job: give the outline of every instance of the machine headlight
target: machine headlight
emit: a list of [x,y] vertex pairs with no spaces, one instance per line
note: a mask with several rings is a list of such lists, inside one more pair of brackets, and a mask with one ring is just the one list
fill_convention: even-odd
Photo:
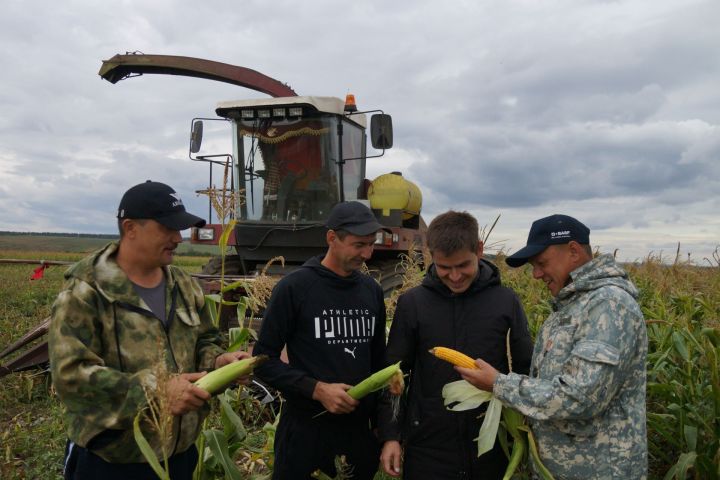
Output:
[[199,228],[197,232],[198,234],[198,239],[201,240],[214,240],[214,229],[210,228]]

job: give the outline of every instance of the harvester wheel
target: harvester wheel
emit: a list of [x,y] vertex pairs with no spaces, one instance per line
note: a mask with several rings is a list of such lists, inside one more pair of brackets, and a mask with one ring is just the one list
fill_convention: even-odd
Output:
[[380,284],[383,290],[384,298],[389,298],[394,290],[400,287],[403,283],[403,277],[405,273],[405,268],[401,262],[397,259],[389,259],[376,261],[368,265],[369,272]]
[[[243,263],[238,255],[225,255],[225,275],[239,275],[243,274]],[[222,270],[222,258],[219,256],[214,256],[202,268],[201,273],[208,275],[220,275]]]

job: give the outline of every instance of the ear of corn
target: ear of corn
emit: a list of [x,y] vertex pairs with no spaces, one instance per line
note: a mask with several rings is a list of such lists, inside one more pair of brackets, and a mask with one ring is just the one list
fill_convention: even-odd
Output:
[[259,355],[254,357],[241,360],[228,364],[209,373],[197,380],[194,385],[212,394],[216,393],[236,379],[240,377],[248,374],[257,366],[266,360],[267,356],[263,355]]
[[429,350],[429,351],[438,358],[458,366],[471,369],[477,369],[477,366],[472,358],[456,350],[445,347],[435,347]]
[[393,378],[399,371],[402,376],[402,372],[400,368],[400,362],[389,366],[373,374],[358,384],[349,389],[347,392],[352,398],[358,400],[366,396],[370,393],[381,389],[388,385]]

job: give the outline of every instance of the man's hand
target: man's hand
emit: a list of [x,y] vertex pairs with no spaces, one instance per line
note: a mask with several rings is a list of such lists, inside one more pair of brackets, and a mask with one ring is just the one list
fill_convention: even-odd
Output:
[[176,416],[182,415],[189,412],[198,410],[211,396],[208,392],[194,385],[193,382],[204,376],[207,372],[199,372],[197,373],[189,373],[172,376],[168,382],[166,391],[170,407],[171,413]]
[[320,402],[327,411],[334,414],[344,414],[352,412],[360,403],[345,392],[352,386],[341,383],[326,383],[318,381],[313,392],[312,398]]
[[[247,358],[252,357],[249,353],[242,351],[235,351],[233,352],[228,352],[217,356],[215,360],[215,367],[216,369],[228,364]],[[235,380],[235,383],[246,385],[250,383],[251,379],[251,375],[246,375],[239,378]]]
[[477,388],[486,391],[492,392],[494,383],[498,375],[498,371],[491,365],[481,359],[476,359],[475,362],[479,369],[471,369],[455,366],[455,370],[459,372],[463,379],[467,381]]
[[400,475],[402,459],[402,449],[400,443],[394,440],[390,440],[385,442],[382,449],[380,460],[384,472],[390,476],[397,477]]

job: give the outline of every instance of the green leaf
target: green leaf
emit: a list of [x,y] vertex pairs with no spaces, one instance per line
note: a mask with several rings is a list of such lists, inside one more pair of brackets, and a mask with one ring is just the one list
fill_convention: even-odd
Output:
[[140,423],[142,412],[139,412],[135,417],[133,425],[133,431],[135,440],[141,452],[153,470],[161,480],[170,480],[169,473],[163,469],[154,451],[144,436],[140,427]]
[[235,351],[239,349],[248,342],[250,336],[250,332],[248,328],[242,328],[234,327],[229,329],[229,338],[230,344],[227,350],[229,352]]
[[[476,408],[482,404],[491,400],[493,397],[492,393],[480,390],[464,380],[460,380],[446,384],[443,388],[442,393],[444,404],[449,410],[456,411],[462,411]],[[451,407],[447,406],[458,403]]]
[[554,480],[554,478],[550,472],[541,461],[537,448],[537,444],[535,440],[534,435],[528,426],[523,425],[525,426],[519,427],[519,429],[527,432],[527,439],[530,452],[532,458],[535,466],[542,480]]
[[223,433],[217,430],[205,430],[203,433],[206,439],[207,446],[211,451],[222,467],[224,471],[226,479],[235,480],[242,480],[242,475],[238,468],[230,457],[228,449],[227,439]]
[[241,441],[245,439],[247,435],[247,432],[243,424],[242,420],[233,409],[227,399],[225,393],[218,396],[221,406],[221,419],[226,437],[232,441]]
[[226,225],[219,239],[219,245],[222,251],[224,252],[226,248],[228,243],[229,237],[233,230],[237,222],[234,218]]
[[694,465],[697,458],[697,452],[686,452],[681,454],[677,462],[669,469],[664,478],[664,480],[670,480],[674,478],[680,480],[684,480],[687,478],[688,470]]
[[497,398],[493,397],[490,401],[482,424],[477,438],[478,446],[478,456],[480,456],[493,448],[495,441],[501,417],[502,408],[502,404]]
[[690,355],[684,338],[680,332],[673,332],[672,337],[674,346],[676,350],[685,361],[689,361]]
[[698,427],[691,425],[684,425],[684,435],[688,450],[693,451],[697,451],[697,447]]

